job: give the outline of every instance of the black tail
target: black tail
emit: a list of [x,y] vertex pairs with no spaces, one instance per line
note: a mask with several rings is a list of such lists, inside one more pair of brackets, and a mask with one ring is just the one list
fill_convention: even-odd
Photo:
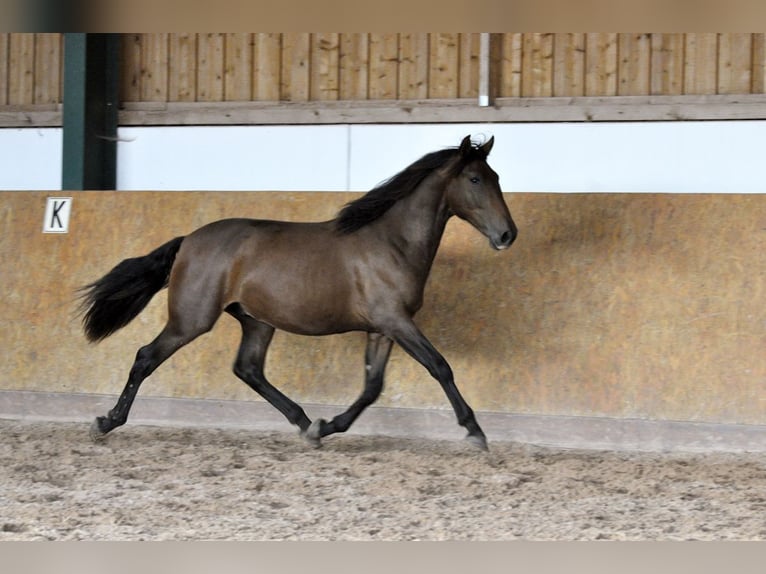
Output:
[[177,253],[184,238],[179,236],[161,246],[145,256],[127,259],[121,262],[102,278],[82,288],[82,302],[81,307],[83,327],[88,341],[97,342],[107,337],[133,320],[146,306],[155,294],[168,285],[169,275]]

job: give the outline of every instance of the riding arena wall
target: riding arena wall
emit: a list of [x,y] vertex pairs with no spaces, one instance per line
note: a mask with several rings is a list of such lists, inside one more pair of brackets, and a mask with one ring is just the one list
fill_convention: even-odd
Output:
[[[453,366],[459,387],[476,410],[499,413],[662,420],[752,425],[764,424],[763,377],[766,367],[763,349],[766,314],[762,301],[766,284],[766,252],[763,248],[765,195],[667,194],[566,194],[512,193],[507,200],[522,232],[509,252],[495,253],[480,234],[461,221],[450,222],[432,273],[418,323]],[[0,339],[7,356],[2,365],[2,389],[46,393],[115,395],[120,392],[137,349],[151,340],[165,323],[165,291],[131,325],[96,346],[85,342],[76,313],[78,288],[102,275],[123,258],[144,254],[173,236],[182,235],[211,220],[254,213],[263,218],[306,220],[329,218],[356,193],[223,192],[90,192],[70,192],[72,207],[68,234],[42,234],[43,215],[49,192],[0,192],[5,240],[0,245],[5,295],[0,303],[5,320]],[[306,404],[345,405],[352,403],[362,385],[364,336],[357,333],[317,338],[278,333],[270,351],[267,374],[283,392]],[[230,372],[239,337],[238,323],[224,314],[214,330],[177,353],[144,383],[141,396],[244,401],[261,400]],[[383,407],[444,410],[449,408],[441,390],[424,369],[397,348],[388,368],[386,389],[378,404]]]

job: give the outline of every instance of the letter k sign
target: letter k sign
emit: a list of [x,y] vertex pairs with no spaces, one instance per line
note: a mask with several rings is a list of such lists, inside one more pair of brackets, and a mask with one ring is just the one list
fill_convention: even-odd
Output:
[[68,233],[68,228],[72,201],[72,197],[49,197],[47,200],[43,230],[44,233]]

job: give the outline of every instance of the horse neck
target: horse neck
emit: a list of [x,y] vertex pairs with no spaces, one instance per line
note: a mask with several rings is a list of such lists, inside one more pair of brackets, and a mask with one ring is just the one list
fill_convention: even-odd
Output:
[[428,176],[411,195],[398,201],[377,223],[380,229],[384,241],[388,240],[393,249],[404,256],[406,260],[422,274],[427,276],[439,245],[447,222],[452,214],[447,205],[445,194],[447,181],[441,173],[435,173]]

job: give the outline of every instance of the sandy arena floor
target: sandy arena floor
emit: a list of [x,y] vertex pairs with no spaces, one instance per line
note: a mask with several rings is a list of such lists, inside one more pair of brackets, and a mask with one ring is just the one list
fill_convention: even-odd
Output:
[[558,450],[508,443],[493,443],[489,454],[475,450],[466,443],[347,435],[328,438],[320,450],[311,449],[295,434],[231,430],[142,427],[128,424],[97,445],[89,440],[87,424],[31,422],[0,420],[0,540],[506,540],[520,538],[530,540],[766,540],[766,454],[655,454]]

